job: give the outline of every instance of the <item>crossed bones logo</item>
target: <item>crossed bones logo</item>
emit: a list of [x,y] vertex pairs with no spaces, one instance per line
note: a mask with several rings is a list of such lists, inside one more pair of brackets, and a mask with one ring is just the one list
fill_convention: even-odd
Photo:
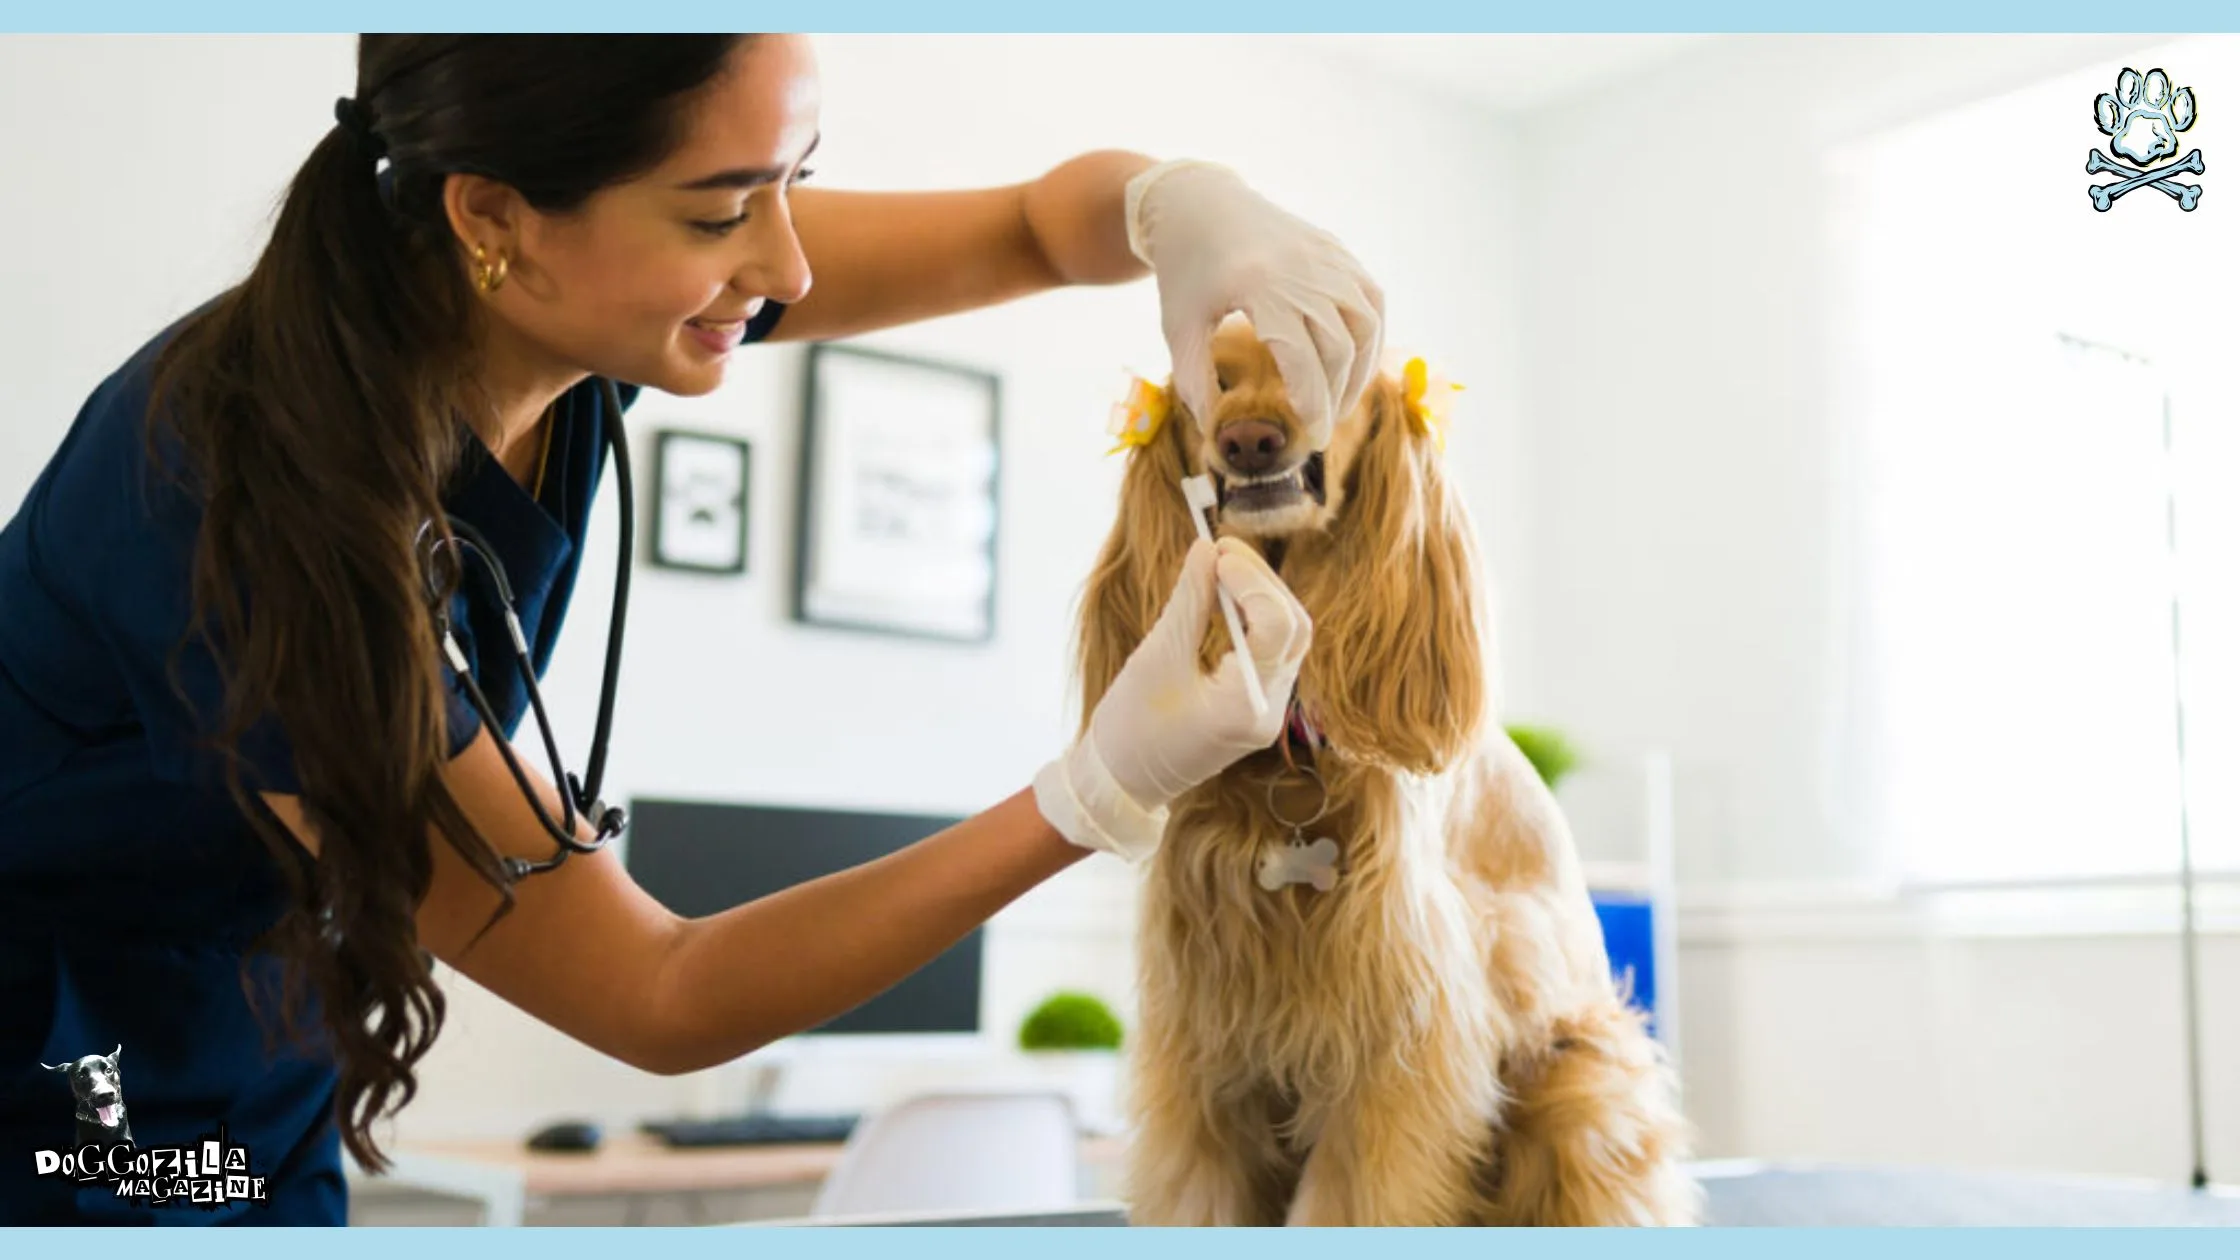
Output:
[[2087,187],[2096,211],[2107,212],[2116,200],[2140,187],[2152,187],[2177,201],[2182,211],[2194,210],[2203,188],[2169,178],[2183,172],[2204,173],[2202,151],[2196,148],[2179,161],[2151,165],[2177,151],[2179,133],[2191,128],[2196,118],[2196,104],[2191,87],[2173,89],[2167,73],[2156,67],[2143,76],[2128,66],[2121,71],[2114,93],[2102,93],[2095,102],[2095,117],[2100,132],[2110,137],[2108,150],[2135,165],[2115,161],[2095,149],[2088,152],[2086,173],[2114,172],[2124,177],[2116,182]]

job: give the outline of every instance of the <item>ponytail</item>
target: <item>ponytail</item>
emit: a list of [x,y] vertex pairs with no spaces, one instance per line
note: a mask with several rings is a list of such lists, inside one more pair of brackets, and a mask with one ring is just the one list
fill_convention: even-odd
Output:
[[[440,516],[443,484],[464,446],[457,416],[472,299],[439,248],[390,214],[365,141],[340,124],[314,150],[287,191],[268,248],[246,281],[164,348],[151,415],[174,423],[207,498],[193,567],[194,620],[218,644],[229,675],[217,741],[228,756],[226,787],[290,882],[289,909],[258,944],[285,960],[279,1022],[302,1038],[306,998],[316,997],[338,1065],[338,1117],[351,1156],[376,1171],[387,1164],[369,1138],[373,1120],[414,1096],[413,1068],[440,1029],[446,1002],[414,931],[414,914],[432,882],[432,852],[418,839],[434,828],[495,887],[505,887],[493,850],[467,822],[439,777],[451,748],[423,577],[414,544],[421,522]],[[318,862],[302,864],[293,837],[250,794],[237,744],[252,722],[270,712],[287,732],[304,807],[320,839]],[[244,984],[262,1016],[267,996]]]
[[[372,1122],[414,1096],[416,1065],[440,1030],[446,1008],[413,916],[431,885],[433,830],[501,895],[500,916],[513,904],[496,852],[470,824],[441,778],[450,748],[441,672],[416,541],[423,523],[442,519],[443,492],[469,446],[466,418],[490,414],[474,357],[481,309],[440,198],[447,174],[470,171],[506,183],[541,213],[572,211],[598,190],[657,166],[683,134],[687,107],[728,69],[743,36],[365,36],[360,37],[357,91],[290,183],[268,244],[247,279],[178,331],[158,360],[151,420],[177,434],[204,505],[193,567],[194,630],[211,640],[227,679],[219,732],[228,790],[290,881],[291,906],[260,942],[287,961],[280,1011],[291,1030],[314,998],[338,1067],[337,1116],[351,1156],[374,1172],[387,1166],[371,1139]],[[237,747],[248,726],[269,714],[285,732],[319,860],[303,864],[290,834],[249,793]]]

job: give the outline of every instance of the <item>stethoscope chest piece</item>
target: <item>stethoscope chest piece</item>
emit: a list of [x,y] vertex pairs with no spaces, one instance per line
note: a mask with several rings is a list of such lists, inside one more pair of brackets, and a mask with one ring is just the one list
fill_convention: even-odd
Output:
[[[598,716],[585,778],[566,771],[541,694],[531,648],[519,618],[515,594],[495,548],[473,525],[447,513],[440,529],[436,520],[424,520],[415,540],[432,621],[442,651],[470,702],[492,735],[511,774],[538,821],[557,846],[552,857],[538,861],[507,855],[500,862],[512,882],[559,867],[572,854],[597,853],[627,828],[627,812],[598,798],[606,760],[627,609],[630,564],[634,554],[634,495],[619,393],[611,380],[603,380],[608,415],[603,429],[615,460],[619,497],[621,542]],[[483,573],[503,615],[514,665],[535,718],[562,806],[556,819],[523,768],[454,631],[451,603],[472,572]],[[587,841],[578,836],[578,818],[589,822],[593,837]]]

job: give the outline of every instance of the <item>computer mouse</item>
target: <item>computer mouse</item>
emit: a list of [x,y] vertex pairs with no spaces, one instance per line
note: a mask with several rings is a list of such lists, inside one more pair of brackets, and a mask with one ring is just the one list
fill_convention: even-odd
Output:
[[540,1129],[529,1137],[526,1144],[530,1150],[547,1151],[587,1152],[596,1149],[601,1139],[601,1130],[596,1124],[588,1121],[571,1120],[552,1123]]

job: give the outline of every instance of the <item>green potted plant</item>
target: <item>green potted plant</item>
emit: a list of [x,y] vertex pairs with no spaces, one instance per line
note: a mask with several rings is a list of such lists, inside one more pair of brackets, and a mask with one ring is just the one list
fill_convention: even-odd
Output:
[[1094,1131],[1115,1131],[1118,1127],[1119,1054],[1124,1040],[1123,1024],[1105,1000],[1086,992],[1067,990],[1048,995],[1027,1014],[1018,1030],[1018,1046],[1036,1079],[1069,1094],[1084,1125]]
[[1031,1011],[1022,1023],[1019,1033],[1020,1048],[1029,1051],[1080,1050],[1118,1050],[1124,1036],[1120,1022],[1109,1006],[1094,995],[1072,991],[1052,994]]
[[1580,763],[1580,756],[1563,732],[1549,726],[1513,722],[1505,727],[1508,734],[1551,791]]

